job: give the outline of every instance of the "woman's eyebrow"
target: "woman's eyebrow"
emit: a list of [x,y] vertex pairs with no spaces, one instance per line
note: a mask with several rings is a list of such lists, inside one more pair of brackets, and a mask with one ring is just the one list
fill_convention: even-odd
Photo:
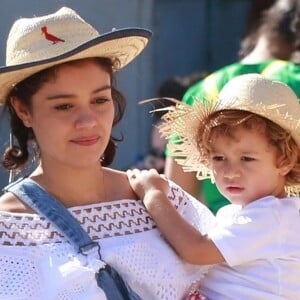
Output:
[[95,89],[92,93],[95,94],[93,93],[97,93],[107,89],[111,89],[111,86],[109,85],[105,85],[105,86]]
[[46,97],[47,100],[65,99],[73,98],[76,96],[73,94],[59,93],[61,94],[57,94]]
[[[68,93],[60,93],[52,95],[51,95],[45,98],[48,100],[63,99],[68,99],[76,97],[76,94]],[[105,86],[98,88],[92,91],[92,94],[95,94],[108,89],[111,89],[111,86],[109,85],[105,85]]]

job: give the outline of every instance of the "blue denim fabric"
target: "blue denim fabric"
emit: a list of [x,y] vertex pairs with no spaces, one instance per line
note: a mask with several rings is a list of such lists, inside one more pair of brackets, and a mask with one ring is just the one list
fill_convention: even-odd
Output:
[[91,239],[78,222],[67,209],[66,209],[46,191],[31,179],[26,178],[7,187],[6,190],[11,192],[35,211],[48,219],[67,237],[78,252],[83,252],[95,247],[99,247],[97,243],[92,241]]
[[[92,252],[96,250],[101,261],[100,251],[100,247],[98,243],[93,241],[69,211],[45,190],[34,181],[29,178],[24,178],[26,179],[19,180],[6,187],[5,190],[11,192],[35,211],[50,220],[55,227],[65,236],[78,252],[88,256]],[[104,291],[108,300],[141,300],[141,299],[122,278],[114,268],[107,264],[104,264],[95,274],[95,280],[97,281],[97,285]]]

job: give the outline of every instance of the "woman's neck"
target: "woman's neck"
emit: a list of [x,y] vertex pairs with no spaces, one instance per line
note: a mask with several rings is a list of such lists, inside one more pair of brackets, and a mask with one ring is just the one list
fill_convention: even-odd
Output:
[[56,171],[52,166],[39,165],[36,170],[32,173],[30,177],[42,186],[58,200],[67,207],[97,203],[103,201],[108,201],[107,196],[105,178],[105,172],[100,163],[94,167],[75,169],[61,165]]

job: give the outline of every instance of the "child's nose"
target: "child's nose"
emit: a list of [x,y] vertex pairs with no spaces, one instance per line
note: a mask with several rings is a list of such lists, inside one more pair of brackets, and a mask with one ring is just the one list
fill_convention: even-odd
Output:
[[237,164],[232,163],[228,163],[224,171],[224,177],[230,179],[239,178],[241,176],[241,172],[240,169]]

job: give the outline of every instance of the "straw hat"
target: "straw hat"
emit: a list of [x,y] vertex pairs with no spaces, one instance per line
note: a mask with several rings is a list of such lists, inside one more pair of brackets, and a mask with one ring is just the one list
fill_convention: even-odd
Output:
[[106,57],[114,59],[117,58],[120,62],[116,69],[121,69],[136,57],[146,46],[151,35],[150,31],[138,28],[129,28],[111,31],[107,33],[101,34],[89,24],[82,19],[76,12],[69,8],[63,7],[55,13],[40,17],[26,18],[19,19],[14,23],[8,36],[6,54],[6,66],[0,68],[0,103],[4,102],[7,95],[13,86],[24,79],[39,71],[64,62],[91,57]]
[[264,117],[274,122],[289,132],[300,148],[300,106],[296,94],[286,84],[268,79],[258,74],[247,74],[233,78],[224,86],[215,102],[211,101],[195,101],[192,107],[182,102],[177,102],[176,106],[171,107],[169,112],[163,116],[164,123],[160,126],[160,131],[162,135],[168,138],[174,136],[178,136],[178,142],[169,142],[168,148],[172,157],[181,165],[185,171],[196,171],[198,179],[210,178],[210,170],[205,166],[200,158],[197,143],[197,135],[199,124],[204,121],[209,115],[217,111],[229,109],[234,109],[248,111]]

